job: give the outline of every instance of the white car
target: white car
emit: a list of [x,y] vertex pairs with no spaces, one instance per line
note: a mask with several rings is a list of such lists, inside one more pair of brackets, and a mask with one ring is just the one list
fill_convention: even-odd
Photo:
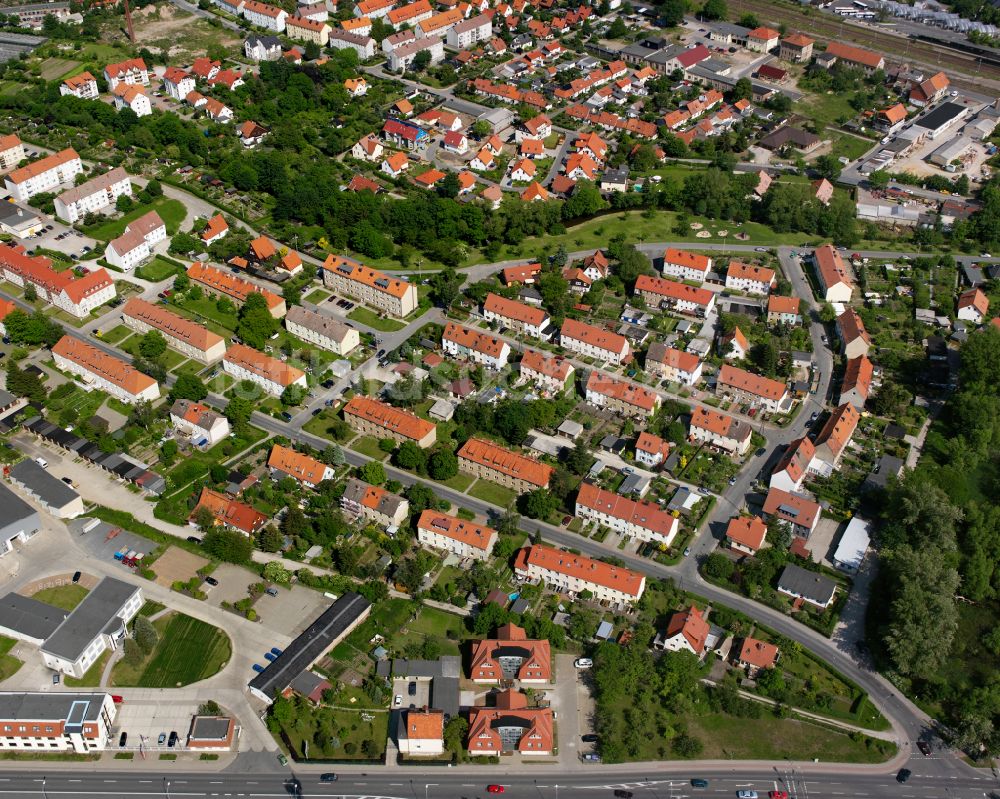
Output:
[[574,661],[574,666],[579,669],[587,669],[593,667],[593,660],[589,658],[580,658]]
[[400,706],[402,703],[403,698],[402,695],[396,695],[394,699],[393,705],[396,706]]
[[756,791],[751,789],[739,790],[737,795],[739,799],[758,799],[758,795]]

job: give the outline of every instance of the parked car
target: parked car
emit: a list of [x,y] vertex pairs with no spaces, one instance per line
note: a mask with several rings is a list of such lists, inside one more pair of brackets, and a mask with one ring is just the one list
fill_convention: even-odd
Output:
[[37,465],[44,469],[48,467],[47,461],[40,457],[37,457],[34,459]]
[[83,574],[79,571],[75,571],[72,578],[72,583],[78,583],[82,575]]
[[52,684],[59,684],[60,680],[60,674],[55,672],[52,676]]
[[587,762],[600,762],[601,758],[597,753],[586,753],[582,755],[582,759]]
[[288,760],[284,753],[279,753],[277,758],[282,766],[288,766]]
[[127,732],[123,731],[120,736],[118,744],[119,748],[125,748],[128,739]]
[[588,743],[596,743],[599,739],[599,735],[592,733],[588,734],[581,735],[581,741]]
[[275,587],[271,587],[266,589],[265,593],[269,595],[270,596],[274,597],[278,596],[278,591]]
[[691,551],[690,547],[685,547],[683,554],[684,558],[689,556]]
[[177,731],[171,731],[169,735],[167,746],[173,748],[177,743],[179,737]]
[[589,658],[580,658],[574,661],[574,666],[579,669],[590,669],[593,665],[593,660]]
[[210,576],[205,577],[205,582],[209,585],[214,587],[219,585],[219,581],[215,578]]
[[158,737],[157,744],[161,746],[166,742],[167,736],[165,732],[161,732]]

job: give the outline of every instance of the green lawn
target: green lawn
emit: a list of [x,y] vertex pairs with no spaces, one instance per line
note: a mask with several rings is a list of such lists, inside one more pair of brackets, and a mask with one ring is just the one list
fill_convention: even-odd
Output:
[[846,157],[851,160],[855,160],[865,153],[873,146],[874,142],[868,140],[864,140],[851,135],[838,133],[830,131],[826,131],[823,137],[829,137],[832,142],[832,148],[831,153],[836,157]]
[[370,436],[364,436],[351,443],[351,449],[378,461],[385,461],[389,456],[389,454],[380,449],[378,441]]
[[170,307],[178,309],[183,315],[193,319],[219,335],[230,336],[237,326],[237,319],[235,313],[224,313],[217,308],[217,298],[204,296],[196,301],[186,297],[179,302],[175,298],[171,298]]
[[78,584],[67,584],[43,589],[32,596],[35,600],[49,604],[66,611],[71,611],[76,608],[89,592],[86,588]]
[[321,289],[317,288],[304,297],[305,301],[315,304],[319,304],[331,296],[330,293]]
[[20,668],[24,663],[14,656],[9,654],[10,650],[16,645],[17,640],[0,635],[0,682],[14,675]]
[[462,617],[433,608],[424,606],[416,620],[407,624],[404,629],[392,637],[391,642],[395,649],[405,651],[408,646],[415,644],[422,645],[425,640],[432,639],[437,641],[442,655],[460,655],[460,641],[469,636]]
[[101,334],[100,339],[112,345],[117,344],[132,334],[132,330],[124,324],[118,324],[110,330]]
[[351,311],[348,315],[349,318],[359,323],[383,332],[394,332],[402,329],[406,325],[394,319],[384,319],[380,317],[374,312],[367,308],[359,306]]
[[474,476],[463,472],[458,472],[455,476],[443,481],[439,481],[445,486],[464,493],[475,480]]
[[148,204],[138,206],[117,219],[107,221],[85,228],[84,232],[88,235],[102,241],[108,241],[121,235],[127,224],[152,210],[157,212],[165,224],[169,235],[176,233],[187,212],[185,206],[180,201],[164,197],[160,197]]
[[156,256],[152,261],[138,268],[135,272],[136,276],[152,282],[158,282],[175,275],[180,271],[175,265],[167,261],[160,256]]
[[154,625],[160,634],[160,641],[149,657],[137,667],[133,668],[121,661],[115,667],[111,677],[114,685],[162,688],[184,686],[212,676],[222,669],[231,657],[231,644],[227,635],[218,628],[180,613],[173,613],[155,620]]
[[98,687],[107,664],[111,656],[111,650],[106,650],[91,666],[81,678],[64,677],[63,682],[66,687]]
[[500,507],[505,508],[516,499],[517,494],[512,490],[491,482],[484,479],[479,479],[475,484],[467,493],[472,496]]
[[139,611],[139,615],[150,617],[155,615],[166,608],[165,604],[152,600],[146,600],[144,604]]

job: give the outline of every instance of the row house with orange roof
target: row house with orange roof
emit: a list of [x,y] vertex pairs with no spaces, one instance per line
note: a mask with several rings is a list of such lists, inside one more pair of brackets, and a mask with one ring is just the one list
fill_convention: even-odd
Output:
[[607,409],[625,416],[641,419],[650,418],[662,404],[660,395],[642,386],[621,380],[595,370],[588,377],[585,387],[585,400],[595,406]]
[[854,405],[845,403],[834,410],[815,440],[815,454],[809,468],[813,472],[823,477],[828,477],[837,467],[852,438],[860,418],[860,413]]
[[268,468],[273,476],[280,480],[286,477],[291,477],[301,484],[309,488],[315,488],[321,481],[333,479],[336,471],[331,467],[310,456],[290,448],[276,444],[272,446],[267,463]]
[[65,334],[51,349],[56,368],[81,377],[85,384],[93,386],[126,403],[132,404],[142,401],[154,401],[160,397],[159,387],[157,381],[120,359],[109,354],[86,342]]
[[588,590],[596,601],[607,601],[622,605],[626,605],[639,600],[645,589],[645,574],[544,545],[533,545],[519,550],[515,557],[514,572],[519,579],[539,582],[561,593],[567,593],[573,596]]
[[208,448],[227,438],[230,432],[230,425],[225,415],[204,404],[187,399],[177,399],[170,408],[170,420],[175,430],[187,437],[194,443]]
[[560,330],[560,345],[565,349],[586,356],[620,365],[631,355],[631,349],[626,338],[616,333],[574,319],[566,318]]
[[355,394],[343,409],[344,420],[357,432],[380,439],[389,438],[400,443],[410,441],[423,448],[431,447],[436,442],[436,425],[409,412],[365,396]]
[[69,148],[43,157],[8,173],[5,178],[5,187],[11,198],[17,202],[25,202],[37,194],[51,192],[64,183],[72,183],[76,176],[83,173],[82,161],[74,149]]
[[832,57],[836,61],[840,61],[849,67],[861,69],[866,75],[870,75],[877,71],[885,68],[885,58],[880,54],[851,45],[839,42],[831,42],[827,45],[825,53],[828,58]]
[[281,360],[267,355],[245,345],[233,343],[227,350],[222,361],[224,371],[234,377],[237,381],[248,380],[258,385],[267,393],[273,396],[281,396],[285,389],[293,385],[308,390],[308,384],[305,372]]
[[666,547],[670,546],[679,531],[679,520],[655,502],[632,499],[604,489],[585,481],[580,485],[575,505],[575,516],[610,529],[622,536],[646,543],[653,543]]
[[26,157],[24,147],[19,137],[15,134],[0,135],[0,169],[5,171],[14,168]]
[[428,509],[423,511],[417,522],[417,541],[425,546],[451,553],[463,559],[486,560],[490,557],[498,536],[497,530],[458,518],[433,509]]
[[479,478],[491,481],[511,489],[520,494],[540,489],[547,489],[554,470],[551,466],[481,438],[469,438],[457,452],[460,469]]
[[726,288],[732,289],[753,295],[766,296],[770,294],[771,289],[777,285],[776,275],[773,269],[745,263],[741,261],[733,260],[728,265],[725,284]]
[[850,404],[859,410],[863,409],[870,395],[874,378],[874,367],[872,362],[864,355],[847,360],[844,377],[841,384],[838,405]]
[[361,518],[384,529],[398,528],[404,523],[409,514],[409,504],[407,499],[378,486],[374,486],[356,478],[350,477],[347,482],[340,503],[342,511],[356,518]]
[[549,315],[543,309],[513,300],[508,299],[490,292],[485,299],[483,306],[483,316],[490,323],[496,322],[517,332],[538,338],[547,338],[551,336]]
[[675,248],[668,248],[664,251],[662,272],[665,276],[703,283],[712,267],[712,259],[707,256]]
[[645,370],[663,379],[687,386],[693,386],[700,382],[702,378],[703,364],[699,357],[693,353],[680,350],[667,346],[664,342],[653,342],[648,346],[645,358]]
[[560,356],[548,355],[537,350],[525,349],[519,365],[519,371],[522,378],[537,387],[557,395],[565,391],[568,387],[575,371],[573,365],[566,359]]
[[403,26],[414,26],[420,22],[433,16],[434,12],[428,0],[417,0],[408,4],[391,9],[385,16],[386,23],[397,29]]
[[116,294],[115,285],[107,270],[101,267],[78,278],[72,270],[58,272],[52,269],[51,261],[43,256],[27,256],[22,248],[16,248],[0,243],[0,271],[4,279],[20,287],[30,284],[34,286],[39,299],[82,319],[87,316],[95,309],[115,298]]
[[498,371],[506,365],[512,350],[507,342],[497,337],[481,331],[465,327],[450,321],[445,327],[442,337],[442,349],[450,356],[464,358]]
[[99,96],[99,89],[95,78],[90,72],[86,71],[63,80],[60,86],[60,95],[71,95],[81,99],[97,99]]
[[721,368],[717,380],[716,393],[720,395],[730,395],[740,402],[744,402],[769,412],[776,413],[788,403],[788,391],[785,383],[758,375],[725,363]]
[[692,286],[676,281],[641,274],[634,285],[634,292],[642,297],[647,306],[657,309],[665,309],[702,318],[710,314],[715,306],[716,294],[707,289]]
[[251,293],[260,293],[264,298],[273,317],[281,319],[286,313],[286,305],[284,299],[265,288],[212,266],[197,261],[188,268],[187,274],[190,279],[198,284],[206,291],[214,296],[226,296],[238,304],[242,304]]
[[81,219],[89,213],[95,213],[115,204],[119,196],[132,196],[133,189],[130,177],[122,167],[116,167],[103,174],[90,179],[58,195],[54,200],[55,216],[71,224]]
[[323,284],[337,293],[357,299],[366,304],[397,317],[405,317],[417,308],[417,288],[413,284],[357,263],[351,262],[339,256],[330,254],[323,265]]
[[332,28],[326,22],[299,16],[288,16],[285,21],[285,35],[292,39],[309,42],[313,42],[323,47],[327,45]]
[[121,311],[122,320],[127,327],[140,334],[155,330],[164,336],[169,346],[187,357],[206,364],[215,362],[222,358],[226,350],[225,340],[219,335],[192,321],[174,313],[162,305],[151,303],[139,297],[131,297]]
[[375,19],[385,17],[397,5],[396,0],[360,0],[353,6],[353,12],[355,17],[367,17],[371,19]]
[[722,412],[703,406],[696,406],[692,412],[689,428],[689,439],[693,442],[705,444],[727,453],[741,455],[747,452],[751,443],[752,428],[745,422]]
[[216,524],[238,531],[248,536],[253,536],[270,521],[267,516],[249,505],[208,488],[203,487],[198,501],[189,518],[190,522],[195,523],[199,512],[203,507],[210,512]]
[[278,33],[286,31],[286,21],[289,16],[288,12],[279,7],[254,0],[245,0],[242,12],[243,17],[253,25],[263,29]]

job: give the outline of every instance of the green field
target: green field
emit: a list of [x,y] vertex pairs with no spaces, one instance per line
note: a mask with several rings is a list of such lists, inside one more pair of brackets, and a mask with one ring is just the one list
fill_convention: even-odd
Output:
[[514,491],[484,479],[479,479],[473,487],[467,492],[469,495],[503,508],[506,507],[516,499],[517,495]]
[[322,289],[316,288],[303,298],[304,300],[311,303],[318,304],[322,302],[331,296],[330,293]]
[[62,681],[66,687],[99,687],[106,667],[111,655],[111,650],[106,650],[90,667],[81,678],[65,676]]
[[389,454],[380,449],[378,441],[374,437],[365,436],[353,441],[350,448],[377,461],[385,461],[389,456]]
[[34,594],[32,598],[66,611],[71,611],[76,608],[90,591],[79,584],[68,584],[44,589]]
[[397,320],[391,319],[384,319],[380,317],[374,312],[362,306],[358,306],[348,314],[348,318],[374,329],[384,332],[394,332],[402,329],[405,325]]
[[167,261],[160,256],[156,256],[152,261],[139,268],[135,271],[136,276],[152,282],[158,282],[175,275],[180,271],[175,265]]
[[4,636],[0,636],[0,682],[14,675],[20,668],[23,664],[21,660],[9,654],[10,650],[16,645],[17,641]]
[[112,683],[119,686],[129,686],[163,688],[184,686],[212,676],[220,671],[231,658],[231,644],[227,635],[220,629],[201,621],[179,613],[173,613],[155,620],[154,625],[160,634],[160,641],[149,657],[135,669],[121,661],[116,665],[112,675]]
[[185,206],[180,201],[163,197],[159,197],[151,203],[134,208],[120,218],[103,222],[83,229],[88,235],[102,241],[108,241],[121,235],[127,224],[152,210],[156,211],[166,225],[168,236],[176,233],[187,212]]

